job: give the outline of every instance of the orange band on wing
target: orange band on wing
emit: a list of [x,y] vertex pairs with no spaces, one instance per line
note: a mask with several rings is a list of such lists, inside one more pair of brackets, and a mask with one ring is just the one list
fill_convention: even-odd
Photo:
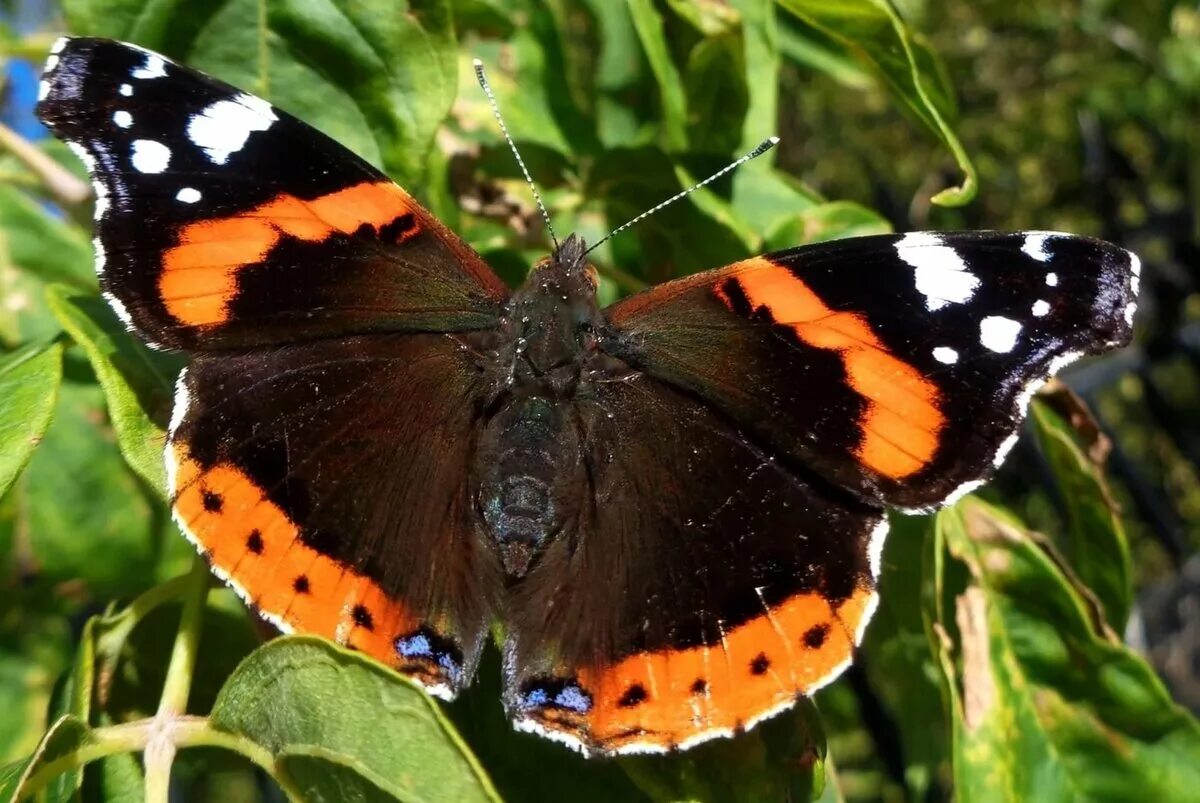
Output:
[[[859,424],[862,436],[855,455],[862,464],[880,474],[898,480],[917,472],[931,461],[938,447],[938,432],[946,421],[939,407],[939,389],[912,366],[893,355],[877,337],[864,318],[857,313],[830,309],[811,288],[788,269],[760,257],[732,265],[730,273],[754,309],[765,309],[776,323],[790,327],[803,343],[835,352],[842,358],[848,382],[868,403]],[[715,293],[728,307],[734,304],[719,284]]]
[[607,669],[579,672],[578,682],[592,697],[591,709],[583,716],[549,708],[536,713],[542,726],[578,734],[584,742],[611,753],[632,745],[674,748],[698,737],[732,732],[785,707],[832,679],[849,664],[859,627],[875,597],[874,590],[860,586],[851,597],[835,607],[817,593],[798,594],[726,633],[721,644],[634,655]]
[[221,464],[205,469],[188,457],[185,445],[171,444],[176,465],[174,511],[189,536],[201,546],[213,567],[264,615],[284,627],[333,639],[417,677],[428,685],[450,682],[436,663],[398,659],[394,640],[399,636],[416,631],[423,623],[370,579],[351,570],[301,542],[299,528],[268,498],[253,480],[232,464]]
[[[168,312],[183,325],[198,326],[224,323],[228,317],[228,304],[237,294],[237,271],[245,266],[261,262],[285,234],[307,242],[319,242],[336,232],[348,235],[366,224],[377,229],[413,212],[415,205],[403,190],[390,181],[362,183],[310,200],[282,194],[254,208],[232,216],[199,221],[184,226],[178,233],[176,245],[164,252],[158,286],[161,297]],[[401,232],[400,243],[420,232],[415,219],[413,225]]]

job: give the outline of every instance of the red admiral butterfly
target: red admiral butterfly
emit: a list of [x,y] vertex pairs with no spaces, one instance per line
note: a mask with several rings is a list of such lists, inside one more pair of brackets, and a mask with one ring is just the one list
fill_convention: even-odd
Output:
[[447,699],[469,683],[492,622],[503,623],[507,709],[516,725],[601,754],[682,748],[748,727],[822,687],[845,669],[872,613],[888,508],[928,511],[976,486],[1006,455],[1033,389],[1063,362],[1129,342],[1138,271],[1136,256],[1101,241],[1057,233],[921,233],[857,238],[785,250],[664,284],[600,310],[582,240],[570,236],[511,293],[476,253],[387,178],[335,142],[267,102],[134,46],[94,38],[58,42],[47,66],[37,113],[84,160],[96,184],[96,260],[104,294],[120,317],[156,347],[189,352],[193,361],[179,378],[166,455],[174,517],[219,575],[280,629],[318,634],[364,651]]

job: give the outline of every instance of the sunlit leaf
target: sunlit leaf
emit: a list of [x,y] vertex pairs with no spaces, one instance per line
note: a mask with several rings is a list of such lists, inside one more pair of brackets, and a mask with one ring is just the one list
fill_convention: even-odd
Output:
[[64,329],[86,353],[105,393],[109,412],[121,451],[132,468],[156,490],[165,493],[165,477],[162,454],[165,443],[165,425],[169,418],[174,380],[182,361],[176,357],[152,352],[130,334],[105,302],[97,296],[76,292],[60,286],[48,288],[47,296],[49,305]]
[[1062,390],[1064,404],[1074,403],[1073,413],[1085,418],[1073,426],[1045,402],[1036,399],[1029,412],[1040,447],[1050,463],[1067,516],[1066,532],[1058,544],[1072,568],[1103,605],[1108,623],[1118,632],[1123,632],[1132,604],[1132,571],[1129,548],[1124,529],[1101,469],[1098,453],[1085,451],[1080,442],[1081,428],[1092,432],[1093,445],[1103,449],[1095,424],[1080,403],[1066,395],[1069,391]]
[[325,759],[336,758],[343,771],[362,766],[370,776],[364,780],[399,799],[440,799],[462,801],[498,801],[491,782],[432,699],[412,683],[362,656],[319,639],[291,636],[271,642],[247,658],[231,676],[215,702],[212,713],[213,727],[247,737],[276,754],[291,754],[298,748],[319,750]]
[[[1200,787],[1200,728],[1188,713],[1173,703],[1154,671],[1104,624],[1101,611],[1063,567],[1046,542],[997,509],[970,497],[937,517],[938,549],[943,551],[934,580],[939,593],[932,614],[940,635],[942,665],[952,710],[955,795],[962,801],[1184,800]],[[965,588],[948,586],[948,568],[958,561],[966,570]]]
[[54,410],[62,375],[62,346],[56,343],[44,348],[28,347],[0,357],[0,496],[3,496],[26,464],[44,435]]
[[935,67],[936,59],[929,49],[914,41],[911,33],[889,0],[778,0],[780,6],[810,26],[845,46],[876,72],[896,97],[941,140],[954,157],[963,175],[962,185],[941,190],[932,199],[935,203],[952,206],[962,205],[973,199],[978,189],[975,168],[949,122],[953,109],[952,99]]

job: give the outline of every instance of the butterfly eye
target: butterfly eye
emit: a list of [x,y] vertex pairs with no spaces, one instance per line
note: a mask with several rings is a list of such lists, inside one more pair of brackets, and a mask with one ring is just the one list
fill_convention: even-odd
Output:
[[584,275],[592,289],[594,291],[598,288],[599,280],[598,272],[595,266],[588,262],[584,267]]

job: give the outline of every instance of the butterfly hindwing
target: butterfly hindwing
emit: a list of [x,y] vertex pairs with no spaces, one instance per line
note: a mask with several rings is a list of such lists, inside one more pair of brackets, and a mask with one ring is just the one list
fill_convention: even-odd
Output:
[[96,258],[103,291],[120,316],[157,346],[195,350],[247,347],[367,331],[460,331],[493,325],[508,291],[476,254],[384,175],[325,135],[261,99],[140,48],[104,39],[61,39],[48,59],[37,114],[87,165],[96,189]]
[[218,572],[259,612],[284,628],[323,636],[361,650],[419,679],[433,690],[452,695],[468,681],[492,613],[497,572],[495,562],[477,541],[467,483],[481,399],[475,372],[453,334],[411,334],[345,338],[290,345],[277,350],[198,355],[181,377],[166,455],[174,516]]
[[721,414],[683,392],[643,375],[629,381],[606,383],[577,405],[594,505],[581,515],[577,533],[553,543],[516,593],[509,614],[507,706],[517,725],[601,753],[663,751],[734,733],[814,692],[845,669],[874,604],[878,553],[886,528],[883,512],[817,476],[788,469]]
[[874,503],[907,508],[929,508],[972,486],[1004,458],[1033,388],[1061,365],[1079,356],[1129,342],[1139,266],[1134,255],[1102,241],[1062,234],[966,232],[874,236],[822,243],[767,255],[662,285],[618,303],[605,311],[617,331],[605,346],[638,368],[700,396],[746,428],[783,458],[820,474]]

